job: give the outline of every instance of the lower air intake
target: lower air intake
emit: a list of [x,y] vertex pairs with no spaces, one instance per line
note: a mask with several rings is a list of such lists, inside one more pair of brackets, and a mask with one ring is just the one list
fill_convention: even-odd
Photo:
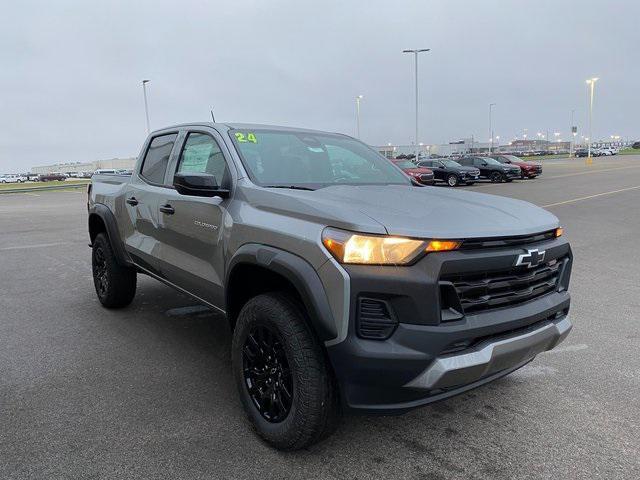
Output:
[[358,303],[357,326],[357,333],[360,338],[376,340],[384,340],[390,337],[398,324],[391,312],[391,308],[386,301],[378,299],[360,298]]

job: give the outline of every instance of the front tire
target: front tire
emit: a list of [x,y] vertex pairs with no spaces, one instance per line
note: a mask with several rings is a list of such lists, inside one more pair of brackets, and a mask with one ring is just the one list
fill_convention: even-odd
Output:
[[447,182],[448,186],[452,187],[456,187],[458,185],[459,181],[457,175],[452,174],[447,177]]
[[248,301],[241,310],[234,330],[232,348],[233,373],[244,409],[257,434],[274,447],[281,450],[296,450],[307,447],[326,437],[336,428],[339,407],[334,379],[320,345],[309,328],[304,312],[290,296],[282,293],[270,293],[256,296]]
[[107,308],[121,308],[129,305],[135,296],[137,280],[137,275],[135,269],[121,266],[118,262],[114,254],[108,238],[105,233],[101,233],[96,236],[92,246],[92,267],[95,290],[102,305]]
[[503,180],[503,176],[501,173],[497,172],[493,172],[490,177],[490,180],[495,183],[499,183]]

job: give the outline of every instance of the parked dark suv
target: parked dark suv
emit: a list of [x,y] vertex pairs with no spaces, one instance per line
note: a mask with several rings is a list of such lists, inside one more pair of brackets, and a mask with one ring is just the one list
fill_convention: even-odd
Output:
[[460,184],[472,185],[480,177],[480,171],[476,168],[463,166],[457,162],[449,159],[440,158],[442,159],[436,159],[424,160],[418,163],[419,166],[428,168],[433,171],[435,180],[445,181],[449,186],[454,187]]
[[470,156],[459,159],[458,161],[461,165],[469,167],[475,167],[479,169],[481,178],[489,179],[493,182],[500,182],[502,181],[509,182],[521,176],[521,170],[518,166],[504,165],[491,157],[480,157]]

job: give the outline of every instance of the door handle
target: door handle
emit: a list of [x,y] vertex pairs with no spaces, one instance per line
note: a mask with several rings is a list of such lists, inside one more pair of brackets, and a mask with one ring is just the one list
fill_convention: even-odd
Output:
[[126,198],[126,203],[130,205],[134,206],[138,205],[139,202],[138,201],[135,197],[131,197],[127,199]]
[[169,204],[167,204],[160,206],[159,209],[162,212],[170,215],[175,213],[175,209]]

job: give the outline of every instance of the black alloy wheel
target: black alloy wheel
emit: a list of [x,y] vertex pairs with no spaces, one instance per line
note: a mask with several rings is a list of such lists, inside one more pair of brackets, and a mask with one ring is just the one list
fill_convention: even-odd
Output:
[[453,174],[452,174],[447,177],[447,183],[450,187],[454,187],[457,186],[459,181],[457,176]]
[[286,419],[291,409],[293,398],[293,378],[282,342],[277,332],[265,325],[256,325],[251,330],[245,341],[242,352],[244,379],[249,395],[260,415],[270,423],[278,423]]
[[102,299],[107,295],[109,287],[109,283],[107,265],[107,261],[104,250],[101,246],[97,246],[94,250],[93,259],[93,272],[95,285],[98,296]]
[[490,177],[491,181],[495,183],[498,183],[502,181],[503,177],[503,176],[501,173],[497,172],[493,172]]

